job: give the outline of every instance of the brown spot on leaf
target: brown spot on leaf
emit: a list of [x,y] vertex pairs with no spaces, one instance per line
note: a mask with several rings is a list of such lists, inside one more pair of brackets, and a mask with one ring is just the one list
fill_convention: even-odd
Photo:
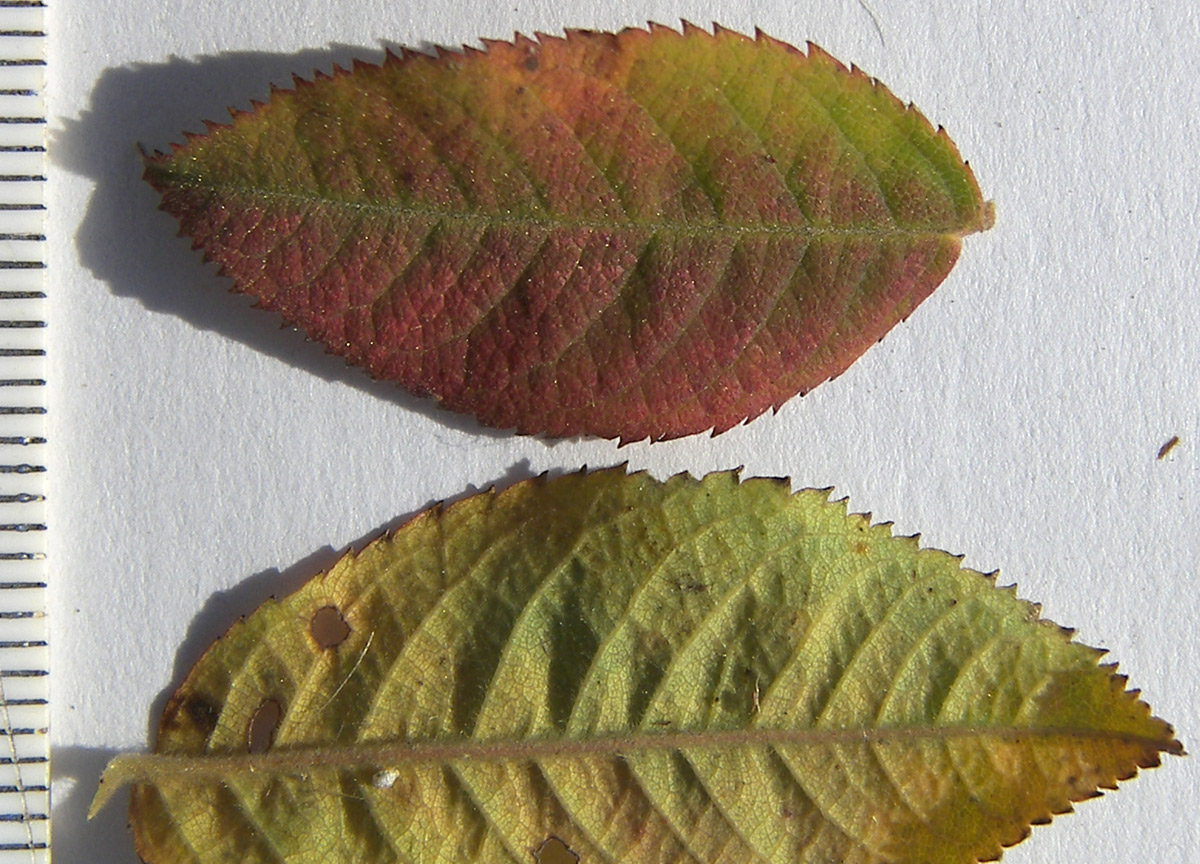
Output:
[[180,691],[175,694],[165,707],[162,724],[162,730],[171,730],[176,734],[183,730],[198,732],[206,739],[210,736],[216,726],[219,710],[203,695],[193,692]]
[[191,694],[183,702],[181,708],[197,729],[209,736],[217,724],[218,709],[203,696],[198,694]]
[[1157,460],[1162,460],[1179,444],[1180,440],[1179,435],[1174,435],[1164,443],[1160,448],[1157,454]]
[[539,67],[539,60],[535,55],[531,54],[525,58],[524,65],[525,69],[531,72],[536,71]]
[[580,860],[579,855],[572,851],[566,843],[557,837],[550,836],[533,852],[536,864],[576,864]]
[[267,699],[260,704],[248,723],[246,736],[247,742],[247,752],[252,755],[266,752],[271,745],[277,728],[282,717],[283,710],[280,702],[274,699]]
[[329,605],[317,610],[313,615],[310,622],[310,634],[318,646],[323,649],[327,649],[335,647],[342,643],[353,631],[336,606]]

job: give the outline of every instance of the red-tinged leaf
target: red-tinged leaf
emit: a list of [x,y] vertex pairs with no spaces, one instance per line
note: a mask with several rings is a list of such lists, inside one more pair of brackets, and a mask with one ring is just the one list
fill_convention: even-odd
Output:
[[990,227],[993,213],[947,135],[856,68],[848,70],[813,45],[806,54],[760,33],[753,39],[719,28],[712,35],[686,24],[682,33],[654,25],[613,34],[575,31],[431,56],[410,53],[273,92],[270,102],[148,160],[147,180],[163,193],[163,206],[240,290],[366,371],[492,425],[528,433],[664,439],[712,429],[721,432],[835,376],[916,307],[943,280],[957,259],[962,235]]

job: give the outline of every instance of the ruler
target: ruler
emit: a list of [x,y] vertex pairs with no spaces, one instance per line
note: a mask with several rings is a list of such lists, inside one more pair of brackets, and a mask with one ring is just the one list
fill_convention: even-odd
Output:
[[45,61],[44,4],[38,0],[0,0],[0,729],[0,864],[38,864],[49,860],[48,648],[45,621],[46,586],[44,502],[45,466],[45,238],[44,234],[45,114],[43,96]]

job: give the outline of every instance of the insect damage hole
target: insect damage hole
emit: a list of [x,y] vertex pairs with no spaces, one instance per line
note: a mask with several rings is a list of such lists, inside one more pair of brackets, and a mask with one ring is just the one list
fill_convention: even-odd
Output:
[[337,646],[346,640],[353,630],[335,605],[327,605],[317,610],[310,620],[309,632],[312,638],[321,649],[329,649]]
[[580,859],[578,854],[571,850],[565,842],[554,836],[549,836],[533,853],[534,857],[537,864],[577,864]]
[[283,709],[279,701],[274,699],[267,699],[262,702],[255,711],[247,726],[246,739],[247,752],[251,755],[265,753],[271,745],[276,731],[282,717]]

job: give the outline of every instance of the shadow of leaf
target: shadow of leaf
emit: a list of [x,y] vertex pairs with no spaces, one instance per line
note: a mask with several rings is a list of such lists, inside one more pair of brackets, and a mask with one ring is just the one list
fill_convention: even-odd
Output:
[[67,746],[54,748],[51,766],[53,789],[53,854],[57,861],[85,861],[94,864],[137,864],[138,859],[127,824],[127,798],[122,797],[101,810],[92,821],[87,821],[87,811],[104,768],[117,752],[110,749]]
[[[272,568],[256,573],[233,588],[213,593],[190,625],[182,644],[176,652],[171,684],[157,696],[149,711],[147,747],[152,746],[159,720],[169,698],[212,643],[219,638],[241,617],[249,614],[270,597],[284,597],[330,567],[349,550],[359,550],[378,537],[394,531],[439,502],[432,499],[423,506],[392,519],[337,551],[325,545],[284,569]],[[61,860],[94,862],[98,864],[132,864],[137,860],[127,826],[125,795],[101,809],[90,823],[85,816],[105,766],[118,752],[107,748],[67,747],[55,748],[52,766],[55,789],[53,818],[55,855]],[[483,487],[471,486],[439,503],[447,504],[481,493],[493,487],[500,491],[518,482],[539,476],[556,477],[568,472],[557,468],[541,475],[533,470],[528,459],[522,459],[510,465],[491,485]]]
[[[491,487],[469,486],[459,494],[438,500],[431,500],[421,507],[396,517],[361,536],[342,549],[336,550],[329,546],[322,547],[284,569],[272,568],[254,574],[232,588],[212,594],[190,624],[183,642],[176,652],[171,685],[159,694],[151,706],[148,721],[149,738],[147,744],[152,744],[160,719],[170,697],[211,644],[221,637],[241,617],[248,615],[273,596],[281,598],[295,591],[312,578],[330,568],[349,551],[358,551],[380,536],[393,532],[422,512],[439,503],[447,504],[482,492]],[[511,465],[493,484],[499,491],[518,482],[538,476],[526,458]],[[547,472],[547,476],[558,476],[564,471]]]

